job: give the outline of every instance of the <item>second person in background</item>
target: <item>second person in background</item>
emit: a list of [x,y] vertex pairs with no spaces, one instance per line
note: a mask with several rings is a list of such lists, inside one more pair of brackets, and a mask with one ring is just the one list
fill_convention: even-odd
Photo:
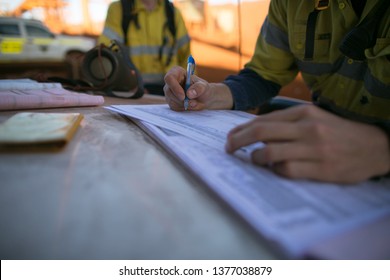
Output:
[[187,57],[190,55],[190,39],[181,14],[179,10],[173,6],[173,4],[167,0],[122,0],[111,3],[108,9],[107,15],[103,32],[98,39],[98,43],[102,43],[108,46],[111,44],[111,40],[115,40],[129,47],[129,54],[130,58],[141,74],[146,92],[152,94],[163,95],[164,76],[169,69],[176,64],[186,68]]

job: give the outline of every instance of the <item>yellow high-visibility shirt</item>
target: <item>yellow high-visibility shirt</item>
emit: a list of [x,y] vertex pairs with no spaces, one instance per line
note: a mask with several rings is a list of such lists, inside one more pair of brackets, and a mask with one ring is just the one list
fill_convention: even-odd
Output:
[[[138,14],[138,18],[140,29],[136,27],[134,21],[130,23],[127,34],[128,43],[131,60],[141,73],[144,84],[164,84],[164,76],[169,69],[176,64],[186,68],[187,59],[190,54],[190,39],[181,14],[179,10],[175,8],[174,12],[176,29],[176,42],[172,50],[173,54],[170,64],[166,65],[169,53],[173,45],[173,36],[165,26],[167,21],[164,4],[164,1],[159,0],[154,10],[147,11],[141,1],[135,0],[135,5],[134,12]],[[122,6],[119,0],[110,4],[107,15],[103,32],[98,39],[98,43],[103,43],[109,47],[111,40],[116,40],[121,43],[124,43],[124,37],[121,24],[122,18]],[[163,47],[163,39],[166,38],[166,42]],[[161,51],[161,59],[158,58]]]
[[339,46],[345,35],[362,20],[380,0],[371,0],[367,1],[360,20],[356,14],[350,0],[331,0],[328,8],[319,12],[315,26],[313,59],[305,59],[306,33],[309,14],[314,10],[315,1],[305,0],[271,0],[269,13],[264,23],[258,39],[253,57],[246,67],[254,71],[264,78],[282,86],[293,80],[300,70],[304,80],[311,89],[315,101],[339,114],[356,119],[373,123],[386,121],[385,123],[390,125],[390,8],[386,12],[380,22],[374,46],[364,50],[366,59],[359,61],[354,60],[341,53]]

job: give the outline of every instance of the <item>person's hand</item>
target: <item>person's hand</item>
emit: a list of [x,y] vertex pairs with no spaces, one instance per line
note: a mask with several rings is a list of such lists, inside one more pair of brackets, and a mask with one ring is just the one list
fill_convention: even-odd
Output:
[[[219,84],[209,83],[195,75],[191,75],[191,85],[187,91],[187,95],[190,100],[189,103],[189,110],[196,111],[206,109],[231,109],[233,102],[229,88],[223,84]],[[164,80],[165,81],[164,92],[166,101],[170,108],[175,111],[184,111],[184,102],[185,94],[184,90],[186,78],[186,71],[181,67],[175,66],[166,73]]]
[[385,132],[375,126],[344,119],[321,109],[313,105],[300,105],[294,107],[262,115],[247,123],[234,128],[228,135],[226,146],[226,152],[232,153],[239,148],[260,141],[266,143],[266,147],[252,152],[252,161],[259,165],[268,166],[277,173],[289,178],[308,179],[339,183],[356,183],[376,176],[385,174],[390,171],[390,155],[389,140]]

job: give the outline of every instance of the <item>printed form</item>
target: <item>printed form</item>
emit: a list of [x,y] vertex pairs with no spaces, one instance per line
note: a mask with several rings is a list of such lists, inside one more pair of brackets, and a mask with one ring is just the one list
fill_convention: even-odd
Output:
[[261,148],[263,144],[259,143],[241,150],[239,156],[227,154],[224,149],[227,134],[234,126],[248,121],[256,116],[238,111],[226,111],[174,112],[166,105],[121,105],[107,107],[107,109],[123,114],[133,119],[172,153],[211,189],[224,200],[264,237],[292,258],[300,258],[313,246],[321,241],[367,224],[376,219],[390,214],[390,180],[369,181],[354,185],[340,185],[310,181],[285,179],[264,168],[250,163],[248,154],[256,148]]

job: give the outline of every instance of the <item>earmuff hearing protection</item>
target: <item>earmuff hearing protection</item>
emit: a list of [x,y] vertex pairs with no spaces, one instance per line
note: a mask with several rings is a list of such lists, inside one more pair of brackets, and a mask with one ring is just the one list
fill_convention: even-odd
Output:
[[[108,47],[100,45],[87,52],[84,58],[82,66],[82,73],[86,80],[92,84],[96,89],[104,92],[109,95],[132,98],[137,98],[143,96],[143,86],[141,77],[134,65],[128,61],[130,59],[123,48],[114,41],[112,45]],[[134,92],[138,86],[138,88],[135,94]]]

